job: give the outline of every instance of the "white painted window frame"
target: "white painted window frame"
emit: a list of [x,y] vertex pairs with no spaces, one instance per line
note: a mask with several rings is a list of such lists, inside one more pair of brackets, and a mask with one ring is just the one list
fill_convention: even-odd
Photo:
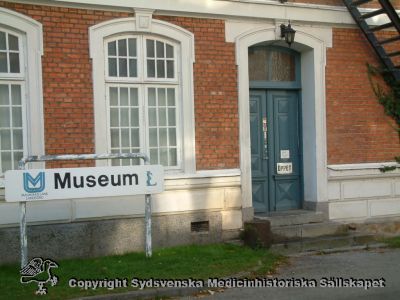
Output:
[[[2,28],[16,34],[21,37],[20,67],[22,72],[14,78],[24,82],[22,89],[23,114],[24,138],[24,155],[44,155],[44,128],[43,105],[42,80],[42,70],[41,57],[43,54],[43,34],[42,25],[38,22],[31,18],[11,10],[0,7],[0,28]],[[4,187],[4,177],[0,177],[0,188]],[[9,80],[14,80],[10,76]]]
[[[180,27],[170,23],[158,20],[152,19],[152,12],[139,10],[135,10],[135,18],[124,18],[116,19],[100,23],[89,28],[90,44],[90,56],[92,60],[93,72],[94,109],[95,117],[95,153],[105,153],[108,149],[108,134],[107,136],[108,125],[105,121],[107,118],[107,111],[105,77],[106,73],[105,66],[105,58],[104,41],[109,38],[116,35],[131,35],[144,34],[173,41],[179,45],[180,53],[177,54],[181,63],[175,71],[179,80],[179,91],[181,107],[180,109],[181,123],[181,139],[182,143],[181,152],[181,170],[171,170],[169,174],[192,174],[196,172],[195,148],[194,94],[193,89],[194,38],[194,34]],[[148,80],[149,85],[158,84],[162,82]],[[107,165],[107,162],[100,161],[96,165]],[[163,84],[168,84],[163,80]]]

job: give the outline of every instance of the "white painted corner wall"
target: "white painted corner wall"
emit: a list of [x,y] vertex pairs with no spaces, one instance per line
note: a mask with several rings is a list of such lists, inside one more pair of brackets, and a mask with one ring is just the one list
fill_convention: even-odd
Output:
[[372,218],[379,218],[396,216],[400,216],[400,173],[399,169],[392,171],[383,173],[378,169],[385,165],[393,165],[393,163],[367,163],[365,164],[332,165],[328,166],[328,188],[329,210],[329,216],[331,220],[356,221],[361,221]]

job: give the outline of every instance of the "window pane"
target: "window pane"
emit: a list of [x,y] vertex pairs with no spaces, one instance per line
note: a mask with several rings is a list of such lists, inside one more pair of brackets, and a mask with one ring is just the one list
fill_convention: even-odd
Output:
[[[8,85],[0,84],[0,105],[8,105],[9,103],[9,90]],[[0,118],[4,118],[3,117],[0,113]]]
[[130,147],[130,130],[128,129],[121,129],[121,147]]
[[118,40],[118,55],[121,56],[127,56],[127,44],[126,39],[120,39],[122,40]]
[[174,78],[174,62],[172,61],[167,61],[167,78]]
[[[15,105],[21,105],[21,86],[19,85],[11,85],[12,100],[12,104]],[[1,100],[0,102],[1,104]]]
[[169,165],[172,166],[177,166],[177,150],[174,148],[170,149],[169,150]]
[[6,44],[6,33],[4,32],[0,32],[0,50],[5,50],[7,49]]
[[249,76],[250,80],[269,81],[295,81],[295,68],[296,70],[295,61],[295,56],[291,53],[277,50],[277,49],[265,47],[253,47],[249,49]]
[[169,135],[169,146],[175,146],[177,145],[176,140],[176,129],[174,128],[170,128],[168,129]]
[[156,106],[156,99],[155,92],[155,88],[149,88],[148,91],[148,105],[151,106]]
[[166,44],[166,57],[168,58],[172,58],[174,57],[173,52],[173,46],[172,46],[168,44]]
[[158,60],[157,63],[157,78],[164,78],[165,76],[165,67],[164,60]]
[[134,128],[136,129],[131,129],[131,146],[134,147],[140,147],[139,136],[139,129],[137,128],[138,129]]
[[18,51],[19,50],[18,43],[18,37],[10,34],[8,35],[9,49],[10,50]]
[[22,127],[22,108],[20,107],[13,107],[12,110],[12,119],[13,127]]
[[130,88],[130,105],[133,106],[138,106],[138,89],[136,88]]
[[[122,160],[118,159],[112,159],[111,161],[111,165],[114,166],[120,166],[120,161]],[[112,148],[111,153],[118,153],[120,152],[119,149],[113,149]]]
[[129,105],[128,92],[128,88],[120,88],[120,105],[123,106],[127,106]]
[[168,90],[167,88],[168,98],[168,106],[175,106],[175,89],[173,89],[169,88]]
[[165,128],[160,128],[159,131],[159,144],[162,148],[162,146],[167,146],[168,144],[167,129]]
[[289,53],[277,51],[271,51],[271,57],[269,62],[271,66],[271,76],[270,81],[295,81],[295,61],[294,56]]
[[159,108],[158,114],[159,120],[159,126],[165,126],[167,125],[166,112],[166,108]]
[[159,88],[158,91],[158,105],[161,106],[166,106],[166,104],[165,89],[163,88]]
[[16,150],[22,150],[23,148],[23,139],[22,130],[13,130],[13,149]]
[[0,130],[0,142],[1,150],[11,150],[11,131],[9,130]]
[[135,59],[129,59],[129,77],[137,77],[137,60]]
[[111,147],[115,148],[120,146],[119,137],[119,130],[117,129],[111,129]]
[[10,112],[8,107],[0,107],[0,127],[10,127]]
[[136,46],[136,39],[130,38],[128,39],[129,51],[129,56],[134,57],[136,57],[137,53]]
[[154,57],[154,41],[152,40],[146,40],[147,56],[147,57],[151,58],[149,57]]
[[176,119],[175,108],[168,108],[168,125],[171,126],[175,126],[176,124]]
[[19,73],[20,71],[19,58],[19,54],[17,53],[9,53],[10,57],[10,72],[13,73]]
[[122,108],[121,111],[121,122],[120,126],[123,127],[129,127],[129,109],[127,108]]
[[109,76],[117,76],[117,59],[115,58],[109,58],[108,60]]
[[122,77],[127,77],[127,59],[123,58],[119,58],[119,76]]
[[150,77],[155,77],[155,61],[153,60],[148,59],[147,62],[147,76]]
[[113,106],[118,106],[118,88],[114,87],[110,87],[110,105]]
[[5,52],[0,52],[0,72],[8,73],[6,72],[8,72],[7,63],[7,53]]
[[157,126],[157,117],[156,108],[149,108],[149,126]]
[[139,109],[137,108],[132,108],[131,111],[131,126],[136,127],[140,126],[139,125]]
[[110,123],[111,127],[118,127],[119,125],[119,112],[117,108],[111,108],[110,111]]
[[153,164],[158,164],[158,149],[150,149],[150,163]]
[[1,153],[1,159],[2,171],[5,172],[6,170],[10,170],[12,169],[12,165],[11,152],[5,152]]
[[167,148],[163,148],[161,149],[160,150],[160,164],[164,166],[168,166],[168,150]]
[[109,42],[108,45],[108,55],[115,56],[116,54],[116,41],[112,41],[114,42]]
[[150,128],[149,131],[149,138],[150,142],[149,143],[150,147],[157,147],[158,145],[158,137],[157,128]]
[[23,155],[23,152],[14,152],[14,167],[15,169],[18,165],[18,162],[22,159]]
[[164,43],[163,43],[159,41],[156,42],[157,54],[157,58],[163,58],[165,57],[164,52]]
[[249,48],[249,79],[252,80],[267,81],[269,77],[268,69],[267,67],[267,63],[268,53],[266,48],[262,48],[259,47],[255,48]]

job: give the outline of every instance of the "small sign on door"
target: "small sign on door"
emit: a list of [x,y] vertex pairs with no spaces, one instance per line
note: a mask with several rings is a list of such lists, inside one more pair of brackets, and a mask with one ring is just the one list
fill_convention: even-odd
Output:
[[277,174],[292,174],[293,170],[292,169],[292,164],[291,162],[289,163],[277,163]]
[[280,158],[283,159],[289,159],[290,157],[290,150],[280,150]]

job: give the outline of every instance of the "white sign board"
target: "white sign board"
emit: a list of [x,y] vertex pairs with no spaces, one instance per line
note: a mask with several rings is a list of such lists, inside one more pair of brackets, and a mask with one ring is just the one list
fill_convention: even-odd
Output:
[[161,193],[164,189],[164,171],[162,165],[143,165],[139,166],[103,167],[48,169],[14,170],[7,171],[5,174],[5,201],[10,202],[47,200],[97,197],[104,197],[130,195]]
[[277,163],[277,174],[292,174],[293,170],[292,169],[292,163]]

